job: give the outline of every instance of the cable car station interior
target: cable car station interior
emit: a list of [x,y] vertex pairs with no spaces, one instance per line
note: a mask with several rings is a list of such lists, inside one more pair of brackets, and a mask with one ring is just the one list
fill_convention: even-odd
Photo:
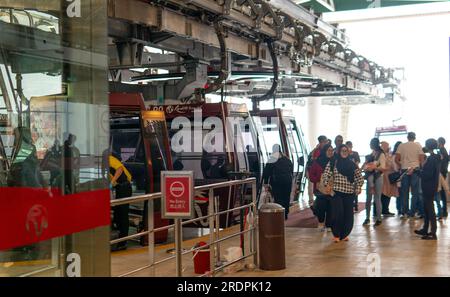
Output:
[[[391,154],[397,141],[407,143],[414,125],[400,117],[388,125],[373,115],[387,116],[396,105],[408,113],[407,67],[357,51],[352,35],[358,22],[370,24],[395,19],[449,17],[448,1],[234,0],[40,0],[0,0],[0,276],[146,276],[371,276],[369,266],[381,259],[382,265],[375,276],[450,276],[446,206],[435,213],[438,240],[422,240],[415,233],[428,218],[427,203],[422,218],[406,216],[402,189],[403,167],[392,185],[397,191],[382,213],[365,199],[372,195],[375,207],[381,207],[369,183],[370,138],[389,144],[387,154]],[[352,232],[340,238],[318,216],[317,193],[329,168],[332,191],[347,159],[342,153],[348,140],[353,140],[353,151],[360,151],[360,162],[355,163],[350,180],[356,201],[351,211]],[[426,138],[450,137],[447,130],[418,135],[421,156],[427,156],[419,170],[426,171],[437,149]],[[334,152],[320,171],[323,176],[313,183],[311,165],[322,158],[322,149],[329,141]],[[172,199],[188,197],[189,216],[168,212]],[[426,197],[425,173],[421,177],[420,197]],[[326,218],[338,222],[333,202]],[[440,106],[441,114],[450,114],[447,91],[447,105]],[[190,181],[188,187],[181,181],[169,183],[178,176]],[[355,9],[366,12],[366,19],[358,19]],[[334,140],[339,133],[344,140],[342,148]],[[379,36],[370,36],[369,42],[383,43]],[[439,187],[450,183],[446,174]],[[362,144],[356,138],[368,135]],[[412,201],[417,197],[411,184]],[[288,181],[280,181],[287,171]],[[388,171],[381,171],[389,182]],[[386,41],[384,47],[396,47]],[[432,122],[432,114],[423,120]],[[449,52],[447,35],[446,59]]]

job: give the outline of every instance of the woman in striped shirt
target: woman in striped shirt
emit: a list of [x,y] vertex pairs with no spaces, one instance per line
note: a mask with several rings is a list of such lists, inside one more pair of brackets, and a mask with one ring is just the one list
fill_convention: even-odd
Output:
[[346,145],[342,145],[338,148],[335,165],[330,163],[327,165],[323,174],[323,182],[325,186],[332,187],[335,194],[332,200],[332,213],[333,217],[332,222],[333,241],[338,242],[341,240],[348,241],[348,237],[351,232],[354,223],[353,204],[354,196],[361,193],[361,188],[364,182],[360,169],[349,158],[349,150]]

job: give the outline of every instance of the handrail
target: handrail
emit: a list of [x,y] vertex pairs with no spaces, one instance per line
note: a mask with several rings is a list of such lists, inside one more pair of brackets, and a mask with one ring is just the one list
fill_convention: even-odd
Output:
[[[162,198],[161,192],[119,199],[111,200],[111,207],[121,205],[145,201],[149,201],[148,210],[148,231],[144,231],[139,233],[116,239],[110,241],[110,245],[147,235],[149,238],[149,242],[148,246],[150,263],[146,265],[120,275],[120,277],[131,275],[143,270],[156,267],[155,266],[177,258],[181,260],[181,256],[199,250],[210,247],[210,271],[205,275],[213,275],[227,266],[237,261],[220,265],[216,268],[216,262],[220,261],[220,243],[238,236],[248,233],[250,234],[250,251],[246,256],[244,251],[240,260],[253,256],[253,262],[257,266],[258,249],[257,244],[257,221],[256,217],[257,213],[256,194],[256,178],[253,177],[240,180],[233,180],[194,187],[195,191],[204,190],[209,190],[208,200],[209,204],[207,215],[184,221],[180,225],[185,225],[199,220],[208,219],[210,232],[209,235],[209,243],[200,247],[192,248],[184,252],[180,251],[176,254],[155,262],[154,255],[154,233],[169,229],[177,228],[175,223],[170,225],[158,228],[153,228],[153,200]],[[213,190],[218,188],[229,187],[239,185],[245,185],[252,184],[252,201],[246,204],[242,205],[222,211],[215,210],[214,204],[215,200]],[[240,231],[219,239],[219,216],[225,214],[239,210],[242,211],[245,209],[251,209],[255,218],[249,222],[249,227],[246,231],[241,228]],[[182,277],[182,265],[177,260],[177,275]],[[179,232],[175,232],[176,240],[181,240]]]
[[[111,206],[115,206],[132,203],[141,202],[149,200],[153,200],[161,198],[162,195],[160,191],[156,193],[154,193],[136,196],[118,199],[111,200]],[[223,187],[236,185],[247,184],[251,183],[257,179],[253,177],[242,180],[235,180],[216,183],[198,186],[193,189],[195,190],[204,190],[215,189]]]

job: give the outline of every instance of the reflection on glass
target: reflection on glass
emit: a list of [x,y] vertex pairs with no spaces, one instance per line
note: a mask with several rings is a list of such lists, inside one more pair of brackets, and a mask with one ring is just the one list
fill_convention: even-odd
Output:
[[[191,130],[190,152],[180,151],[182,152],[177,152],[171,151],[174,162],[173,167],[182,170],[193,171],[194,175],[195,185],[200,185],[206,183],[213,183],[212,179],[214,179],[211,170],[214,166],[219,166],[219,160],[228,160],[225,150],[225,142],[221,150],[219,147],[218,151],[208,152],[204,150],[203,152],[195,152],[194,143],[194,135],[193,124],[191,124],[192,129]],[[203,139],[207,138],[208,133],[212,132],[214,128],[207,129],[203,127],[202,133]],[[171,139],[176,133],[180,131],[179,129],[169,129],[169,139]],[[226,174],[222,174],[221,179],[227,178]],[[166,124],[171,128],[171,121]]]
[[263,164],[266,164],[270,153],[267,147],[266,141],[266,137],[265,137],[262,123],[261,118],[258,116],[253,116],[253,119],[255,124],[255,128],[257,132],[258,138],[259,147],[261,151],[261,157],[263,161]]
[[[263,121],[262,120],[262,125],[265,141],[266,139],[266,146],[270,151],[275,144],[281,145],[280,144],[282,143],[281,138],[279,123],[275,120],[276,121],[271,121],[274,119],[268,118]],[[267,151],[267,156],[269,157],[271,152]],[[281,149],[283,149],[282,146]]]
[[[107,188],[107,184],[102,174],[102,152],[107,148],[109,132],[103,118],[98,116],[108,111],[107,101],[106,8],[103,1],[81,0],[82,18],[68,18],[64,1],[44,0],[40,1],[26,0],[21,1],[7,1],[0,9],[0,90],[0,208],[7,189],[20,190],[19,198],[26,202],[28,188],[50,195],[46,199],[53,199],[53,194],[62,196],[82,193]],[[65,261],[59,261],[60,257],[75,252],[81,256],[82,275],[109,275],[109,252],[108,245],[109,227],[105,226],[28,245],[0,251],[0,276],[25,275],[64,275]],[[60,208],[51,209],[53,217],[64,218],[64,206]],[[10,225],[25,226],[24,222],[18,219]],[[48,229],[55,227],[50,219]],[[109,212],[109,208],[95,210]]]
[[153,171],[154,192],[158,192],[161,190],[160,187],[161,171],[168,169],[166,162],[167,158],[164,146],[165,121],[144,119],[144,136],[149,140],[150,146],[150,154],[152,165]]
[[146,165],[144,146],[141,133],[140,124],[140,119],[137,117],[130,117],[126,118],[115,118],[111,120],[111,125],[110,136],[111,142],[110,146],[113,153],[119,155],[124,165],[130,172],[132,176],[133,192],[135,194],[142,194],[150,191],[147,189],[149,186]]
[[8,166],[8,162],[5,150],[3,144],[2,138],[0,136],[0,187],[2,186],[6,186],[7,182]]
[[15,133],[15,143],[12,158],[12,163],[8,174],[7,181],[8,186],[13,187],[44,187],[41,171],[40,173],[39,163],[36,152],[36,148],[32,140],[31,134],[29,129],[24,127],[18,127],[14,129]]

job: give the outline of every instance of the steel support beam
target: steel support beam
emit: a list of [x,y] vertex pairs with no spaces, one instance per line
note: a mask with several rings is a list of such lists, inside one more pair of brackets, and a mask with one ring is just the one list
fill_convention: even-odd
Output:
[[[212,16],[220,17],[226,33],[227,50],[233,54],[257,60],[259,66],[272,64],[268,49],[262,39],[272,37],[279,62],[279,70],[288,73],[303,72],[344,87],[348,87],[375,96],[381,92],[372,84],[382,82],[376,79],[371,63],[345,47],[347,41],[345,36],[334,27],[290,1],[282,0],[271,0],[268,4],[262,0],[244,0],[235,2],[204,0],[192,0],[188,2],[180,0],[170,0],[164,4],[132,0],[109,0],[108,14],[110,19],[110,35],[118,40],[125,39],[142,38],[149,45],[187,55],[206,61],[216,61],[220,58],[219,43],[213,28],[210,24]],[[166,34],[162,39],[155,42],[154,34]],[[149,31],[132,29],[135,25],[144,26]],[[233,69],[241,69],[247,67],[237,62]],[[306,60],[298,60],[299,48]],[[142,65],[152,65],[143,58]],[[112,68],[121,66],[112,62]],[[136,37],[136,31],[144,33]],[[127,25],[116,23],[125,21]],[[128,65],[136,65],[140,63],[133,64],[131,60]],[[314,64],[308,64],[314,59]]]

